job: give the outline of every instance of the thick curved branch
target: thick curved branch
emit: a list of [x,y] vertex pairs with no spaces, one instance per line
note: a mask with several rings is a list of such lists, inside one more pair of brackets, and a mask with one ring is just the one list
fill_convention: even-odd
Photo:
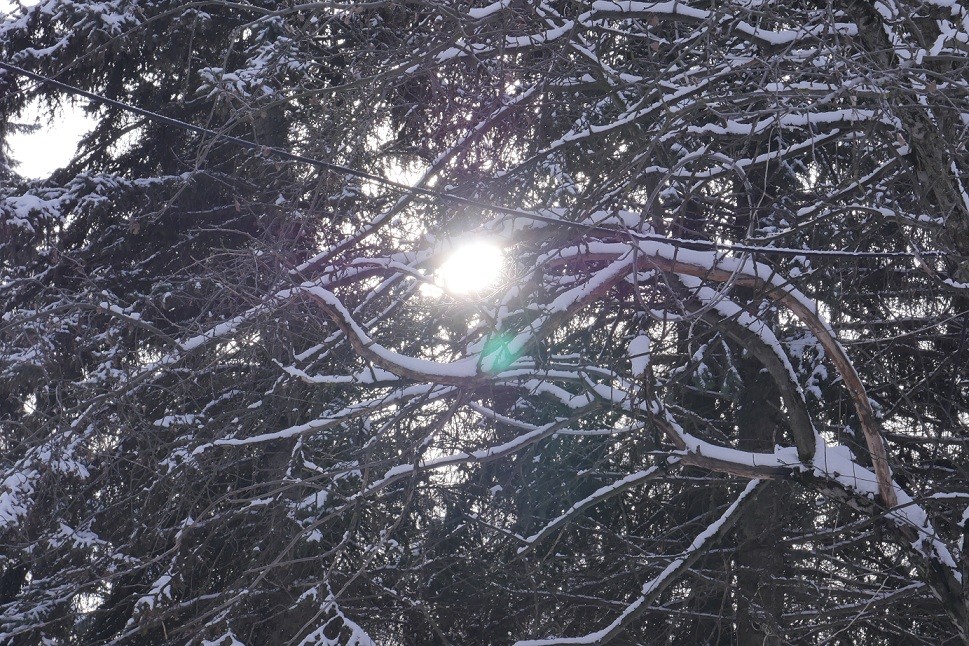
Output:
[[818,314],[815,307],[805,296],[768,266],[751,260],[726,257],[710,252],[682,249],[673,245],[648,241],[640,241],[633,243],[594,243],[562,250],[549,261],[553,264],[587,263],[591,261],[611,261],[624,256],[632,245],[639,253],[633,268],[638,271],[655,269],[721,283],[727,283],[752,289],[784,306],[813,332],[845,384],[851,396],[873,463],[878,482],[879,495],[886,506],[893,507],[898,503],[885,445],[865,388],[851,361],[830,327]]
[[[749,260],[718,256],[714,253],[680,249],[672,245],[643,241],[634,246],[620,243],[596,243],[562,250],[546,261],[551,265],[595,261],[612,261],[607,268],[598,272],[584,285],[556,298],[548,312],[509,343],[510,352],[517,353],[553,329],[563,320],[601,297],[635,270],[653,269],[751,288],[786,307],[815,334],[850,393],[872,458],[880,497],[887,507],[895,507],[898,502],[884,443],[863,383],[830,327],[820,317],[810,301],[769,267]],[[489,357],[471,356],[447,364],[401,355],[377,344],[355,321],[342,303],[332,292],[316,286],[302,287],[302,293],[314,301],[345,334],[356,351],[377,366],[405,378],[454,385],[465,385],[488,377]],[[802,455],[810,446],[806,433],[799,433],[798,448]]]
[[703,316],[710,324],[744,347],[765,366],[773,379],[788,413],[788,419],[799,457],[804,461],[812,460],[817,450],[818,435],[806,405],[803,393],[789,360],[772,331],[767,326],[721,294],[702,286],[701,281],[692,277],[680,277],[685,285],[692,289],[702,308],[710,308],[718,314],[707,311]]

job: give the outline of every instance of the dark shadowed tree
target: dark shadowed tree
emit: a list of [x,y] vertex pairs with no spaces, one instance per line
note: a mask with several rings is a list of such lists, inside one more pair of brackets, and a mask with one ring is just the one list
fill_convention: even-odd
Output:
[[[796,2],[260,2],[46,1],[15,11],[0,27],[0,137],[8,137],[29,111],[81,101],[95,122],[68,166],[36,181],[19,176],[9,149],[0,160],[0,643],[392,644],[962,643],[969,635],[965,533],[969,531],[969,396],[966,373],[969,272],[969,194],[965,187],[969,133],[969,10],[947,0]],[[448,258],[471,256],[471,241],[502,250],[504,268],[488,287],[464,292],[448,277]]]

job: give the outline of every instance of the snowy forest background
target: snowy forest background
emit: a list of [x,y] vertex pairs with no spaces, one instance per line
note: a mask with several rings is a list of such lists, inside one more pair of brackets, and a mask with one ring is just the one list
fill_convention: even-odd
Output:
[[[784,644],[962,644],[969,635],[969,457],[962,448],[969,437],[969,193],[969,9],[952,0],[460,1],[45,0],[15,9],[0,25],[0,62],[205,130],[85,99],[93,124],[70,163],[41,180],[21,178],[7,148],[0,152],[0,635],[2,644]],[[78,95],[8,67],[0,71],[0,137],[8,142],[33,102],[55,112]],[[485,290],[441,290],[440,266],[469,240],[486,241],[503,251],[502,275]]]

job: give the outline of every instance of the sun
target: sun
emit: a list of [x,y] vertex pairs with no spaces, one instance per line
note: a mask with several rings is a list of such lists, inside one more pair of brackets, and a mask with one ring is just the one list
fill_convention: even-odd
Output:
[[439,283],[448,291],[454,294],[472,294],[480,292],[495,284],[500,277],[504,263],[503,251],[495,245],[485,241],[474,241],[457,246],[440,268],[437,274]]

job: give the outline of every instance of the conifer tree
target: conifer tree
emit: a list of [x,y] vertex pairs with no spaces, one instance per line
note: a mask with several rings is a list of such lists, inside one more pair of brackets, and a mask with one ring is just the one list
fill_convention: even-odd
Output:
[[[946,0],[812,3],[557,1],[316,3],[138,0],[46,1],[16,9],[0,26],[0,137],[5,141],[32,105],[48,114],[79,101],[95,122],[69,165],[37,181],[18,176],[14,149],[0,153],[0,643],[404,644],[751,643],[940,643],[968,638],[965,534],[969,486],[966,373],[969,198],[964,185],[969,116],[969,12]],[[463,291],[447,274],[473,242],[503,257],[502,271],[486,287]]]

